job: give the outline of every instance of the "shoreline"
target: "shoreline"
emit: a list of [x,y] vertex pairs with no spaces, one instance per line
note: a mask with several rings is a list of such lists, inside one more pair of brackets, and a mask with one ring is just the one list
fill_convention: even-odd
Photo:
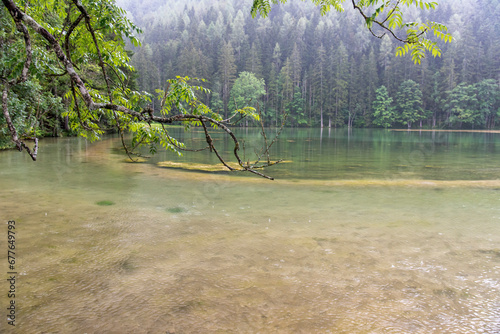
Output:
[[464,130],[456,129],[458,130],[448,129],[389,129],[389,131],[408,132],[456,132],[477,133],[500,133],[500,130],[473,130],[469,129]]

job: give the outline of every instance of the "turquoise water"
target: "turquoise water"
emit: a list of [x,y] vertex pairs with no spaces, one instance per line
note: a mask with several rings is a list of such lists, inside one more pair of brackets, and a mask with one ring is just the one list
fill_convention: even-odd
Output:
[[[460,180],[491,180],[500,178],[500,134],[483,132],[473,133],[462,132],[390,131],[375,129],[289,129],[281,133],[278,141],[272,146],[271,158],[290,161],[294,163],[278,165],[266,172],[280,179],[391,179]],[[255,159],[254,151],[260,151],[262,142],[259,129],[240,130],[241,137],[245,138],[246,150],[245,161]],[[208,152],[198,154],[185,154],[181,159],[172,154],[161,154],[153,159],[153,162],[169,159],[175,161],[217,162],[216,157]],[[197,148],[203,147],[204,137],[201,131],[196,131],[185,134],[176,130],[176,134]],[[225,157],[231,158],[232,144],[224,142]],[[273,131],[268,129],[268,137],[273,138]]]
[[[43,140],[38,162],[32,163],[26,155],[14,151],[0,152],[0,212],[2,221],[16,220],[18,286],[17,330],[23,333],[456,333],[498,333],[500,329],[500,189],[497,151],[499,146],[497,134],[471,133],[414,133],[377,130],[310,130],[288,130],[275,145],[274,157],[292,161],[267,171],[276,181],[224,173],[202,173],[159,167],[154,163],[165,160],[193,162],[216,162],[207,154],[188,154],[178,159],[171,153],[159,155],[146,164],[125,164],[123,155],[116,154],[117,140],[113,138],[94,144],[76,138]],[[246,152],[257,146],[255,131],[247,131]],[[182,135],[201,144],[198,132]],[[6,251],[0,257],[6,275]],[[2,292],[1,304],[6,307],[8,300]],[[2,332],[7,328],[5,317],[0,324]],[[6,238],[2,238],[1,247],[6,250]],[[108,200],[112,205],[97,204]]]

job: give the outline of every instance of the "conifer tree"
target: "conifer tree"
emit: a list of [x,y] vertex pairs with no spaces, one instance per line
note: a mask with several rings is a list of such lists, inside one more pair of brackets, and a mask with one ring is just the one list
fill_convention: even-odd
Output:
[[235,63],[234,50],[230,42],[223,43],[224,44],[219,57],[219,74],[221,82],[221,90],[222,96],[221,96],[224,106],[224,112],[227,117],[228,111],[228,105],[230,93],[233,84],[236,78],[236,67]]
[[331,117],[329,123],[329,127],[333,126],[336,127],[344,125],[344,116],[343,114],[347,107],[348,87],[348,79],[349,71],[348,56],[347,51],[342,41],[337,50],[336,55],[334,80],[333,93],[335,102],[333,120]]
[[258,40],[256,40],[252,45],[250,50],[250,54],[246,62],[246,71],[249,72],[254,73],[257,78],[263,78],[263,69],[261,60],[262,56],[261,53],[260,44]]
[[324,108],[326,101],[327,87],[326,66],[326,57],[327,59],[326,51],[322,43],[317,50],[317,54],[313,72],[313,88],[315,104],[315,108],[319,114],[319,119],[320,127],[324,127]]

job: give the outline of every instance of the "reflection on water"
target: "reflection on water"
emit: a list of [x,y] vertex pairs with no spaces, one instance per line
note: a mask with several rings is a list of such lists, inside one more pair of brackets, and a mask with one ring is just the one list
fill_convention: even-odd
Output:
[[[294,164],[281,164],[274,167],[267,172],[279,179],[342,179],[414,179],[437,180],[485,180],[500,179],[500,133],[426,132],[407,132],[361,129],[291,129],[282,133],[279,139],[272,147],[271,157],[292,160]],[[245,138],[246,156],[244,160],[252,160],[254,151],[260,149],[261,142],[258,129],[248,129],[240,133]],[[201,131],[193,131],[186,134],[182,132],[178,134],[185,141],[194,143],[196,147],[203,147],[204,137]],[[189,154],[179,158],[172,154],[159,154],[153,161],[171,160],[178,161],[192,161],[194,155]],[[196,155],[196,161],[217,163],[216,157],[208,151]],[[227,157],[231,157],[233,147],[226,142],[223,148]],[[268,137],[272,137],[273,131],[269,130]],[[216,143],[219,138],[215,134]]]
[[[486,144],[470,133],[442,143],[447,149],[435,149],[414,165],[415,174],[384,175],[384,167],[410,156],[420,145],[418,139],[383,132],[389,139],[373,144],[375,133],[365,132],[359,137],[324,135],[307,141],[307,132],[288,133],[277,147],[287,160],[291,155],[296,163],[282,167],[291,177],[272,182],[252,177],[241,178],[220,174],[203,174],[158,168],[153,164],[123,164],[123,156],[112,153],[113,140],[90,145],[81,139],[44,140],[39,162],[31,163],[25,155],[14,152],[0,152],[0,200],[2,221],[17,220],[19,287],[18,331],[24,333],[450,333],[500,333],[500,188],[497,181],[484,181],[480,185],[456,180],[469,180],[473,177],[428,178],[426,164],[452,166],[451,157],[458,159],[456,170],[473,163],[471,155],[494,166],[495,139]],[[300,177],[301,152],[309,154],[313,167],[306,174],[314,174],[322,167],[314,161],[318,158],[337,171],[348,165],[362,165],[369,170],[380,170],[375,178],[385,182],[327,183],[320,176]],[[347,168],[344,178],[369,179],[368,175],[352,173]],[[96,205],[101,201],[113,201],[114,205]],[[2,294],[2,308],[7,304],[6,295]],[[0,262],[6,263],[6,254],[1,253]],[[338,160],[328,160],[329,153]],[[7,325],[3,319],[0,330]]]

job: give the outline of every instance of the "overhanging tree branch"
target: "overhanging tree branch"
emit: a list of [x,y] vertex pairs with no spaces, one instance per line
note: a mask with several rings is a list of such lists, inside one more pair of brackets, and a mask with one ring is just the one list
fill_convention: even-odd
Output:
[[2,104],[3,114],[13,141],[20,152],[25,149],[32,159],[32,160],[36,161],[38,150],[38,137],[30,138],[34,140],[35,144],[33,151],[20,139],[10,116],[8,105],[8,98],[10,87],[10,85],[14,85],[26,82],[28,78],[29,71],[32,61],[32,51],[31,38],[27,27],[20,21],[15,21],[16,29],[23,34],[25,45],[26,56],[21,74],[17,79],[13,79],[9,81],[3,79],[2,98]]
[[371,25],[374,23],[385,31],[389,33],[394,39],[403,43],[407,43],[411,44],[417,42],[418,38],[424,34],[428,29],[423,30],[422,32],[415,36],[416,38],[409,39],[409,38],[404,39],[397,36],[393,30],[389,27],[386,24],[390,17],[394,14],[400,3],[400,0],[398,0],[385,19],[382,21],[377,20],[370,16],[366,15],[362,8],[353,0],[352,0],[352,4],[354,9],[358,11],[365,20],[368,26],[368,28],[372,35],[378,38],[383,38],[385,34],[378,35],[372,30]]
[[[395,2],[384,0],[350,0],[354,10],[358,11],[364,19],[368,29],[373,36],[380,38],[387,34],[396,40],[403,43],[403,46],[398,47],[396,51],[396,56],[403,55],[410,53],[414,62],[419,64],[425,56],[427,50],[435,57],[441,54],[440,48],[433,42],[426,37],[428,32],[433,32],[435,36],[445,42],[451,42],[452,36],[447,33],[447,26],[434,22],[427,21],[426,23],[404,22],[401,9],[402,5],[419,7],[427,10],[436,8],[437,3],[420,0],[396,0]],[[265,18],[269,13],[271,9],[271,4],[285,3],[288,0],[253,0],[253,5],[250,13],[255,17],[258,13]],[[311,0],[315,5],[320,7],[322,15],[326,14],[332,7],[339,12],[343,11],[342,4],[345,0]],[[372,28],[375,24],[383,30],[384,34],[376,34]],[[406,38],[399,37],[395,31],[400,29],[406,31]],[[384,17],[382,14],[388,9],[388,14]],[[366,14],[369,12],[373,14]]]
[[17,30],[21,32],[23,35],[25,43],[26,57],[25,61],[21,75],[16,81],[16,83],[20,83],[26,81],[28,77],[28,72],[31,65],[32,59],[32,50],[30,34],[29,34],[28,30],[25,25],[20,22],[16,22],[16,26]]
[[[120,124],[120,117],[124,116],[131,117],[137,122],[168,124],[176,122],[199,122],[203,127],[209,147],[229,170],[238,170],[247,171],[272,180],[273,178],[254,170],[254,166],[244,165],[238,153],[240,145],[237,138],[228,126],[221,121],[207,115],[191,114],[184,113],[167,117],[155,116],[150,108],[146,108],[141,111],[136,111],[122,105],[113,103],[113,97],[99,45],[90,21],[90,16],[79,0],[72,0],[82,14],[70,25],[65,41],[66,53],[55,37],[35,20],[30,16],[20,10],[12,0],[1,0],[8,10],[17,27],[24,27],[28,41],[26,45],[27,51],[31,49],[28,32],[24,24],[32,29],[47,41],[58,59],[63,65],[70,78],[71,85],[77,89],[86,106],[89,111],[104,110],[112,111],[118,128],[122,137],[122,142],[130,158],[130,154],[123,140],[123,130]],[[85,18],[87,30],[91,33],[94,44],[96,48],[102,73],[106,83],[109,102],[95,102],[90,92],[77,72],[71,60],[71,55],[69,46],[70,40],[68,36],[78,25],[83,18]],[[217,151],[206,126],[208,123],[223,130],[234,142],[233,153],[241,168],[236,169],[228,165]],[[34,154],[18,138],[9,116],[7,107],[8,89],[8,83],[3,88],[2,102],[13,140],[20,150],[24,147],[35,161],[38,147],[38,141],[35,137],[35,147]],[[82,116],[79,111],[76,93],[73,89],[73,94],[80,124],[85,129],[90,129],[82,121]],[[162,104],[169,93],[167,88]],[[28,70],[23,74],[23,78],[27,78]],[[31,53],[27,59],[31,60]],[[196,107],[190,106],[193,111]]]
[[9,83],[4,83],[2,91],[2,102],[3,114],[13,141],[15,143],[18,150],[21,151],[25,149],[34,162],[37,158],[38,148],[38,138],[34,137],[33,139],[35,143],[33,151],[21,140],[19,138],[16,130],[11,119],[8,109],[8,103]]
[[71,25],[66,33],[65,38],[65,43],[66,55],[71,62],[70,45],[70,37],[74,30],[79,24],[84,17],[84,15],[83,13],[78,16],[78,17]]

